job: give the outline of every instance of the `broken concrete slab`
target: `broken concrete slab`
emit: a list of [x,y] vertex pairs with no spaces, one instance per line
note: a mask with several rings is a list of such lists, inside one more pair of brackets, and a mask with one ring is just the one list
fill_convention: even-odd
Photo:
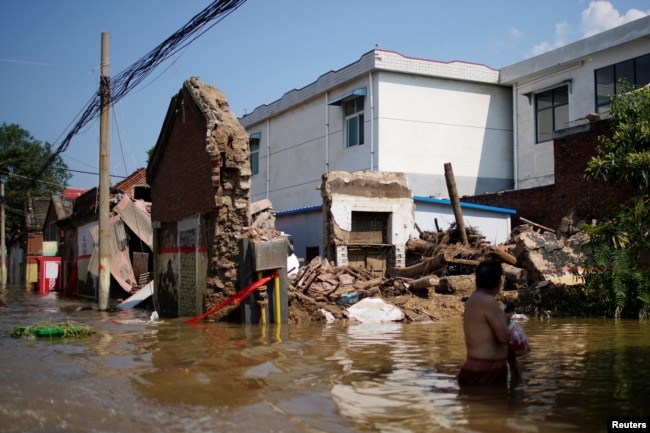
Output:
[[577,245],[569,246],[562,240],[558,240],[554,233],[546,232],[539,233],[533,230],[525,230],[518,233],[515,238],[516,242],[513,254],[517,259],[518,266],[527,270],[529,285],[534,285],[540,282],[548,281],[556,285],[580,285],[585,283],[581,276],[583,272],[584,255],[580,251]]

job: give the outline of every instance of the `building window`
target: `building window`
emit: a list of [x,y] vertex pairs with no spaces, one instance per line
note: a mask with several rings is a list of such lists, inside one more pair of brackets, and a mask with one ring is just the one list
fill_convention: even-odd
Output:
[[642,86],[650,83],[650,54],[645,55],[595,70],[595,84],[596,106],[596,113],[602,113],[608,111],[610,103],[610,97],[619,93],[621,80],[626,80],[630,85]]
[[364,144],[364,102],[365,98],[362,96],[358,96],[347,100],[342,103],[345,116],[344,135],[345,133],[345,144],[347,148]]
[[568,86],[562,86],[535,95],[536,123],[536,142],[538,143],[552,140],[554,131],[567,127],[569,119],[568,90]]
[[251,174],[254,175],[259,174],[259,149],[261,137],[261,133],[255,133],[250,135],[249,142],[249,146],[250,154],[249,158],[250,160]]

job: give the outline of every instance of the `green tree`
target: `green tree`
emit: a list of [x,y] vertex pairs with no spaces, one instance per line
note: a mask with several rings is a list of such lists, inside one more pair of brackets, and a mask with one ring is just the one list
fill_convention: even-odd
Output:
[[586,178],[616,182],[621,181],[626,182],[643,194],[647,194],[650,187],[650,86],[635,88],[622,81],[621,86],[622,92],[610,98],[611,130],[611,136],[600,136],[596,156],[592,157],[585,172]]
[[5,180],[6,230],[8,235],[21,229],[25,206],[25,201],[28,195],[32,197],[47,197],[54,194],[61,194],[71,176],[68,171],[68,167],[59,155],[55,156],[50,143],[37,141],[29,132],[14,124],[3,123],[0,127],[0,176]]
[[650,220],[650,110],[650,87],[634,88],[622,82],[622,92],[610,98],[611,132],[609,136],[600,136],[596,154],[589,162],[584,176],[588,179],[615,182],[628,182],[637,192],[637,196],[628,202],[620,205],[614,216],[606,223],[596,227],[584,226],[590,237],[591,254],[585,275],[585,289],[587,294],[599,300],[605,313],[616,317],[635,316],[645,318],[650,317]]

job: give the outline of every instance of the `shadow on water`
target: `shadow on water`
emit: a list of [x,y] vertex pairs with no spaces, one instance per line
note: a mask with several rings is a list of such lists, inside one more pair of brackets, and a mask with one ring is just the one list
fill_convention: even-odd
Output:
[[[456,377],[465,355],[461,322],[407,324],[270,326],[266,327],[213,323],[187,324],[181,319],[150,322],[150,311],[133,309],[99,313],[92,302],[59,298],[55,293],[44,296],[12,287],[0,293],[0,355],[2,392],[0,396],[0,432],[194,432],[199,431],[246,432],[251,431],[306,432],[605,432],[607,415],[650,415],[645,389],[650,372],[650,324],[639,321],[534,319],[524,323],[533,351],[521,360],[523,379],[514,387],[459,394]],[[9,338],[12,327],[43,321],[72,320],[93,326],[97,334],[86,338],[46,339]]]

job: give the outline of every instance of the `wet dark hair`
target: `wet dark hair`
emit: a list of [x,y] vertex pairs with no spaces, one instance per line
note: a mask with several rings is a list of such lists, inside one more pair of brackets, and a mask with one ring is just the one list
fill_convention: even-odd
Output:
[[487,289],[489,290],[499,288],[503,274],[503,269],[500,261],[492,259],[482,261],[476,268],[475,275],[477,288],[482,289]]

